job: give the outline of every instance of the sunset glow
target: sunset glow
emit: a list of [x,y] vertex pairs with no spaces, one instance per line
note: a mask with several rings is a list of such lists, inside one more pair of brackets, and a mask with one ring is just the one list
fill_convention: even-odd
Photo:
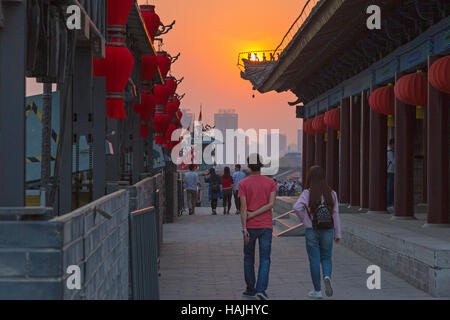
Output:
[[[173,65],[172,74],[176,77],[186,77],[178,90],[180,94],[187,92],[186,97],[183,101],[182,108],[188,108],[198,116],[200,104],[203,104],[203,121],[212,124],[214,115],[220,109],[235,109],[239,114],[239,127],[244,129],[251,128],[281,128],[281,133],[288,134],[288,143],[297,143],[297,129],[301,127],[301,120],[295,118],[295,110],[286,103],[297,99],[292,93],[269,93],[262,95],[252,89],[251,84],[240,78],[240,71],[236,66],[238,52],[274,50],[299,13],[305,1],[287,0],[281,2],[272,0],[228,1],[224,7],[224,2],[197,0],[190,1],[180,0],[153,0],[148,3],[153,4],[163,23],[168,24],[176,20],[175,28],[164,36],[163,49],[174,55],[181,51],[180,59]],[[263,60],[262,54],[258,53],[259,61]],[[144,4],[148,1],[139,1]],[[268,53],[267,60],[271,59]],[[253,54],[252,61],[256,60]]]

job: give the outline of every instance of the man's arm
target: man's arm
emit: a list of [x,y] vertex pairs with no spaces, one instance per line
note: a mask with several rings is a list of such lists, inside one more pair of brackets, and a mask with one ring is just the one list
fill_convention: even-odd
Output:
[[244,237],[244,241],[247,246],[249,239],[249,234],[246,228],[247,218],[247,203],[245,195],[240,197],[241,209],[240,207],[241,219],[242,229]]
[[256,210],[257,211],[249,212],[247,214],[247,220],[259,215],[270,210],[275,206],[276,196],[276,192],[271,192],[270,196],[269,203]]

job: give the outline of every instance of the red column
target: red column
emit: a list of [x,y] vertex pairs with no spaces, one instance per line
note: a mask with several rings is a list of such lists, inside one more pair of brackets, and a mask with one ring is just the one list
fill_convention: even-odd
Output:
[[[394,151],[395,157],[395,169],[394,192],[394,218],[414,218],[414,145],[415,115],[416,106],[406,105],[396,98],[395,105],[395,147]],[[396,73],[396,82],[404,74]]]
[[315,149],[315,143],[314,141],[315,137],[308,134],[307,135],[307,140],[306,138],[307,143],[306,158],[305,183],[306,181],[306,177],[310,167],[314,165]]
[[316,133],[315,136],[315,155],[314,164],[320,166],[324,169],[325,169],[325,149],[324,134],[322,133]]
[[360,204],[362,208],[369,208],[369,164],[370,152],[369,148],[370,142],[370,107],[368,101],[369,91],[364,91],[362,94],[361,106],[362,118],[361,124],[362,128],[361,132],[362,136],[361,153],[362,158],[361,167],[361,202]]
[[307,156],[307,135],[305,131],[303,129],[302,136],[302,184],[305,183],[306,179],[307,167],[306,154]]
[[339,192],[340,202],[347,205],[350,201],[350,98],[346,98],[341,100],[340,117],[340,126],[341,130],[339,150]]
[[361,135],[361,105],[359,96],[352,96],[350,102],[350,206],[360,206],[360,167],[361,155],[360,151]]
[[428,143],[427,139],[428,133],[427,135],[428,130],[427,123],[428,122],[427,118],[427,111],[425,107],[425,110],[423,122],[423,177],[422,184],[423,182],[422,195],[422,203],[425,204],[427,203],[427,155]]
[[[449,188],[449,111],[450,98],[449,95],[436,90],[430,83],[428,86],[428,106],[426,109],[427,114],[428,128],[427,134],[428,138],[427,178],[428,184],[427,188],[428,192],[427,201],[428,199],[428,213],[426,226],[432,226],[436,225],[441,226],[449,225],[450,221]],[[437,57],[429,57],[428,62],[429,69]]]
[[339,143],[337,135],[337,131],[334,130],[328,127],[327,130],[326,155],[326,172],[327,182],[329,186],[339,194],[339,164],[338,166],[339,160]]
[[[387,116],[378,113],[371,109],[370,112],[370,144],[369,173],[369,213],[386,213],[387,189]],[[372,87],[372,91],[376,89],[376,87]]]

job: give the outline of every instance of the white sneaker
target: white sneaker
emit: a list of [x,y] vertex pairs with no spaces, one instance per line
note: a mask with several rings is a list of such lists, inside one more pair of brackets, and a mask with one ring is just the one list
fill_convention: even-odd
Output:
[[321,291],[317,291],[313,290],[308,293],[308,297],[312,299],[321,299],[323,298],[322,293]]
[[330,277],[326,276],[324,279],[325,289],[325,294],[329,297],[333,295],[333,290]]

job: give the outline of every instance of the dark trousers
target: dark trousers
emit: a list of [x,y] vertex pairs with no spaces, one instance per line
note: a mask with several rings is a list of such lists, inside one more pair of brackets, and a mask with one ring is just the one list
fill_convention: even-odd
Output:
[[225,212],[227,209],[228,207],[228,212],[229,212],[231,208],[232,191],[231,187],[230,189],[223,189],[223,205]]
[[[269,281],[269,274],[271,261],[270,257],[271,255],[272,233],[272,229],[248,229],[250,237],[249,243],[246,246],[244,243],[244,274],[247,287],[247,291],[251,292],[262,293],[267,289]],[[257,279],[256,279],[254,266],[255,264],[255,249],[257,239],[259,243],[259,257],[260,261]]]
[[236,209],[238,211],[240,211],[240,200],[238,194],[238,190],[234,190],[233,192],[234,198]]
[[212,199],[211,202],[211,206],[212,210],[216,210],[217,206],[218,199]]

